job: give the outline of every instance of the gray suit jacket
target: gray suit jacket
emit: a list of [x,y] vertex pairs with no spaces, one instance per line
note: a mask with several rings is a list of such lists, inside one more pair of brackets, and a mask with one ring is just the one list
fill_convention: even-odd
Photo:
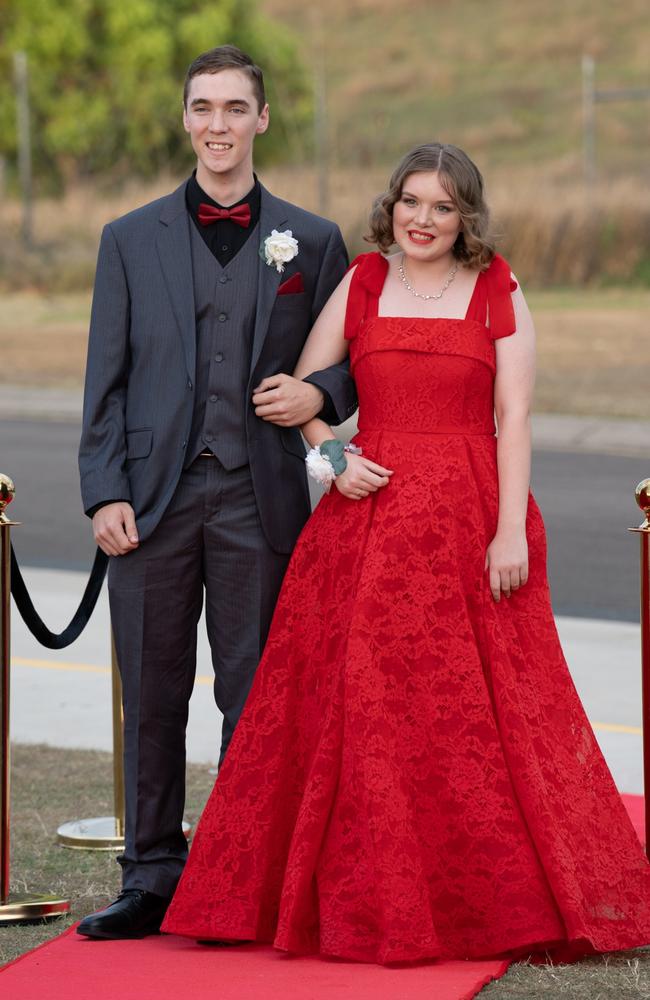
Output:
[[[141,541],[153,531],[168,505],[183,469],[192,418],[195,369],[196,331],[188,214],[183,183],[176,191],[105,226],[101,239],[92,308],[79,461],[84,509],[118,498],[132,503]],[[277,198],[262,188],[260,230],[262,240],[274,230],[291,230],[299,245],[299,254],[280,272],[260,259],[256,293],[257,305],[246,412],[246,428],[250,466],[263,532],[276,552],[290,552],[309,512],[309,499],[304,466],[304,450],[298,430],[281,428],[256,418],[250,399],[254,387],[266,376],[293,370],[309,330],[347,267],[347,255],[338,226]],[[322,415],[333,422],[342,422],[356,410],[356,393],[346,365],[316,373],[308,379],[327,391],[333,407]],[[278,286],[298,271],[303,276],[304,292],[277,296]]]

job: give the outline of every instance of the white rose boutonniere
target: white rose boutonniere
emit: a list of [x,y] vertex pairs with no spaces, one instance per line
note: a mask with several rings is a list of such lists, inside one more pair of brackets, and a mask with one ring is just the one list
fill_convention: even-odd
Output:
[[293,237],[291,229],[281,232],[274,229],[270,236],[266,237],[260,249],[260,254],[265,260],[266,264],[270,266],[274,264],[278,272],[284,271],[284,265],[296,257],[298,253],[298,241]]

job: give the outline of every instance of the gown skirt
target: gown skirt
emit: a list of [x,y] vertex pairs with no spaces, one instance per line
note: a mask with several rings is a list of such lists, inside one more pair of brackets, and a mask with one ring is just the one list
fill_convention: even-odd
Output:
[[650,943],[650,869],[585,715],[564,660],[553,617],[546,574],[545,533],[539,509],[530,495],[527,516],[530,574],[526,585],[498,603],[491,598],[484,557],[497,525],[498,493],[493,402],[496,338],[514,333],[510,269],[500,256],[479,276],[466,317],[457,320],[378,316],[378,301],[388,265],[378,253],[359,257],[349,293],[346,332],[360,402],[358,443],[367,457],[395,471],[388,486],[360,501],[346,500],[335,488],[321,500],[302,533],[287,571],[267,644],[245,709],[198,827],[183,875],[162,928],[191,938],[269,942],[281,950],[381,963],[442,959],[476,959],[549,950],[556,955],[611,951]]

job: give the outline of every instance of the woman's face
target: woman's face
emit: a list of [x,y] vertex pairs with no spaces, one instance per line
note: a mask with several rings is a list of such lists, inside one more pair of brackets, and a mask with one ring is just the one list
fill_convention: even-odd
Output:
[[403,184],[401,196],[393,208],[393,232],[395,241],[407,256],[424,261],[439,260],[450,254],[462,226],[462,221],[457,206],[441,183],[437,171],[422,171],[408,175]]

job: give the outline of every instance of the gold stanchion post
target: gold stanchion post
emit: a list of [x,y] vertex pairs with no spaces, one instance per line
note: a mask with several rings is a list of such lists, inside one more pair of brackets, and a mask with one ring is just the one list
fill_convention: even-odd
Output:
[[636,486],[635,498],[645,517],[644,522],[637,528],[628,529],[640,534],[641,549],[640,572],[640,604],[641,638],[643,754],[644,774],[645,822],[646,855],[650,858],[650,479],[645,479]]
[[10,520],[5,513],[6,506],[12,501],[15,491],[13,483],[6,475],[0,475],[0,654],[1,658],[0,697],[0,885],[0,925],[55,918],[69,911],[70,903],[55,896],[35,894],[10,894],[10,658],[10,606],[11,594],[10,563],[11,543],[10,534],[11,526],[19,523]]
[[57,830],[57,840],[62,846],[74,849],[97,850],[122,850],[124,846],[124,810],[123,751],[123,714],[121,681],[113,636],[111,631],[111,663],[113,754],[114,798],[114,815],[66,822]]
[[[123,764],[123,713],[121,680],[113,635],[111,631],[113,749],[114,801],[114,815],[110,816],[71,821],[60,826],[57,832],[57,840],[62,846],[74,849],[97,850],[122,850],[124,846],[124,832],[125,810]],[[191,836],[191,826],[184,820],[182,829],[186,837]]]

